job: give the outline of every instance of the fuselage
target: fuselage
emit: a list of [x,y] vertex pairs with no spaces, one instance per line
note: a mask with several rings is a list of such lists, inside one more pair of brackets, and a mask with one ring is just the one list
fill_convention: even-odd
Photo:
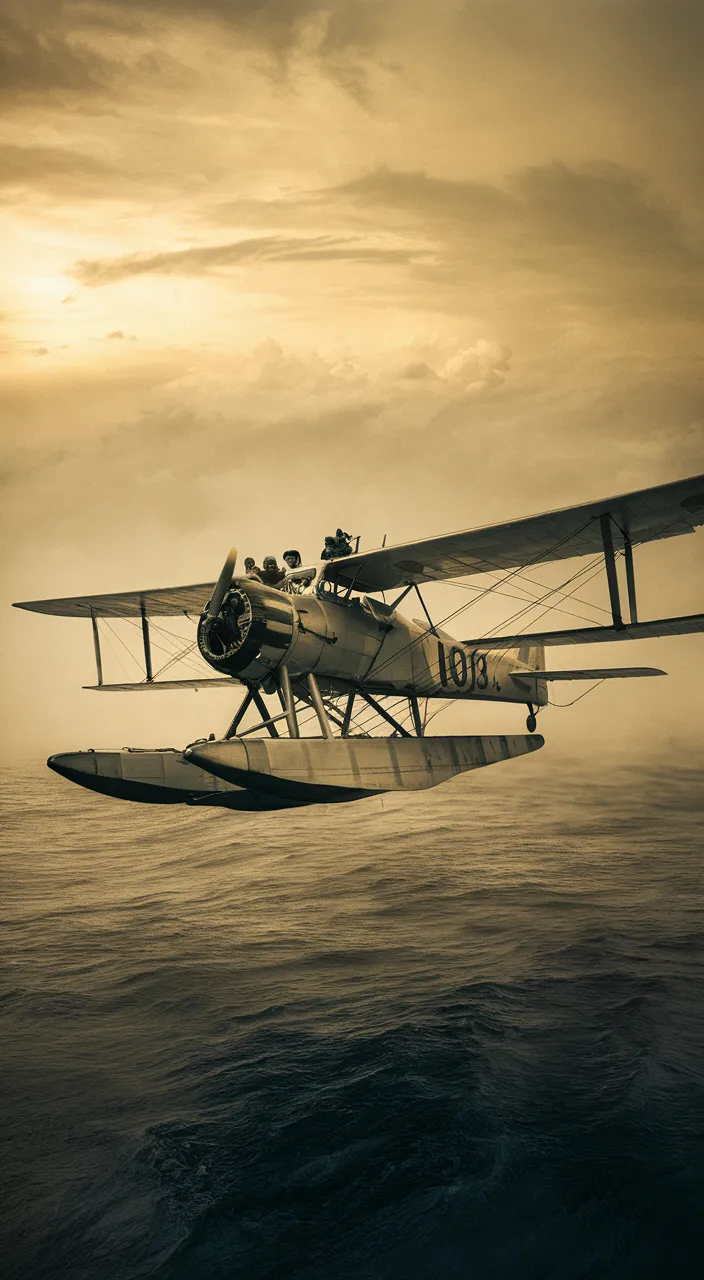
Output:
[[413,694],[419,697],[490,700],[543,706],[548,702],[545,681],[521,680],[521,675],[544,668],[542,645],[493,650],[472,648],[423,622],[404,618],[394,608],[369,597],[342,596],[331,590],[293,595],[246,578],[234,579],[216,619],[204,613],[197,628],[200,653],[213,668],[250,684],[264,683],[285,664],[293,680],[313,673],[324,693],[357,687],[381,694]]

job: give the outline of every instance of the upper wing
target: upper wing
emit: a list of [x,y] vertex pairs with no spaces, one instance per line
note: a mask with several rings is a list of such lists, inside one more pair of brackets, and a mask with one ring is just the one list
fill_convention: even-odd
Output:
[[174,616],[192,613],[200,614],[211,597],[215,584],[211,583],[120,593],[19,602],[13,606],[46,614],[71,617],[139,617],[143,613],[147,616]]
[[323,577],[365,592],[397,588],[409,583],[439,580],[600,553],[603,549],[600,516],[609,513],[612,518],[613,542],[617,549],[624,545],[624,533],[636,544],[692,532],[704,522],[704,474],[680,481],[519,520],[356,554],[327,563]]

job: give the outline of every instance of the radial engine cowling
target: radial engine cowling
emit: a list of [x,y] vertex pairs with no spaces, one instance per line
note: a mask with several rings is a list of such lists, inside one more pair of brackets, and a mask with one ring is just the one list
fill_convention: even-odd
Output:
[[234,579],[217,616],[213,617],[206,611],[201,615],[197,635],[199,650],[205,660],[219,672],[258,683],[279,666],[292,642],[295,618],[291,597],[278,590],[270,588],[251,579]]

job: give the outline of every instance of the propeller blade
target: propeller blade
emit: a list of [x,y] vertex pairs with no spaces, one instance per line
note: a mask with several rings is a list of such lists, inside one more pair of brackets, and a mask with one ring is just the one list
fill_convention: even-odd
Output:
[[218,579],[211,599],[206,610],[209,616],[215,617],[219,614],[223,601],[232,581],[237,558],[237,550],[234,546],[229,552]]

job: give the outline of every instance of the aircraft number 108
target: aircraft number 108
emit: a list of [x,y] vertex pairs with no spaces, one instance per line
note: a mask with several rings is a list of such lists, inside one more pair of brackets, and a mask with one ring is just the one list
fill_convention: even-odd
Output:
[[467,654],[463,648],[453,645],[447,651],[442,642],[438,641],[439,682],[445,687],[467,688],[469,692],[488,689],[487,655],[475,650]]

